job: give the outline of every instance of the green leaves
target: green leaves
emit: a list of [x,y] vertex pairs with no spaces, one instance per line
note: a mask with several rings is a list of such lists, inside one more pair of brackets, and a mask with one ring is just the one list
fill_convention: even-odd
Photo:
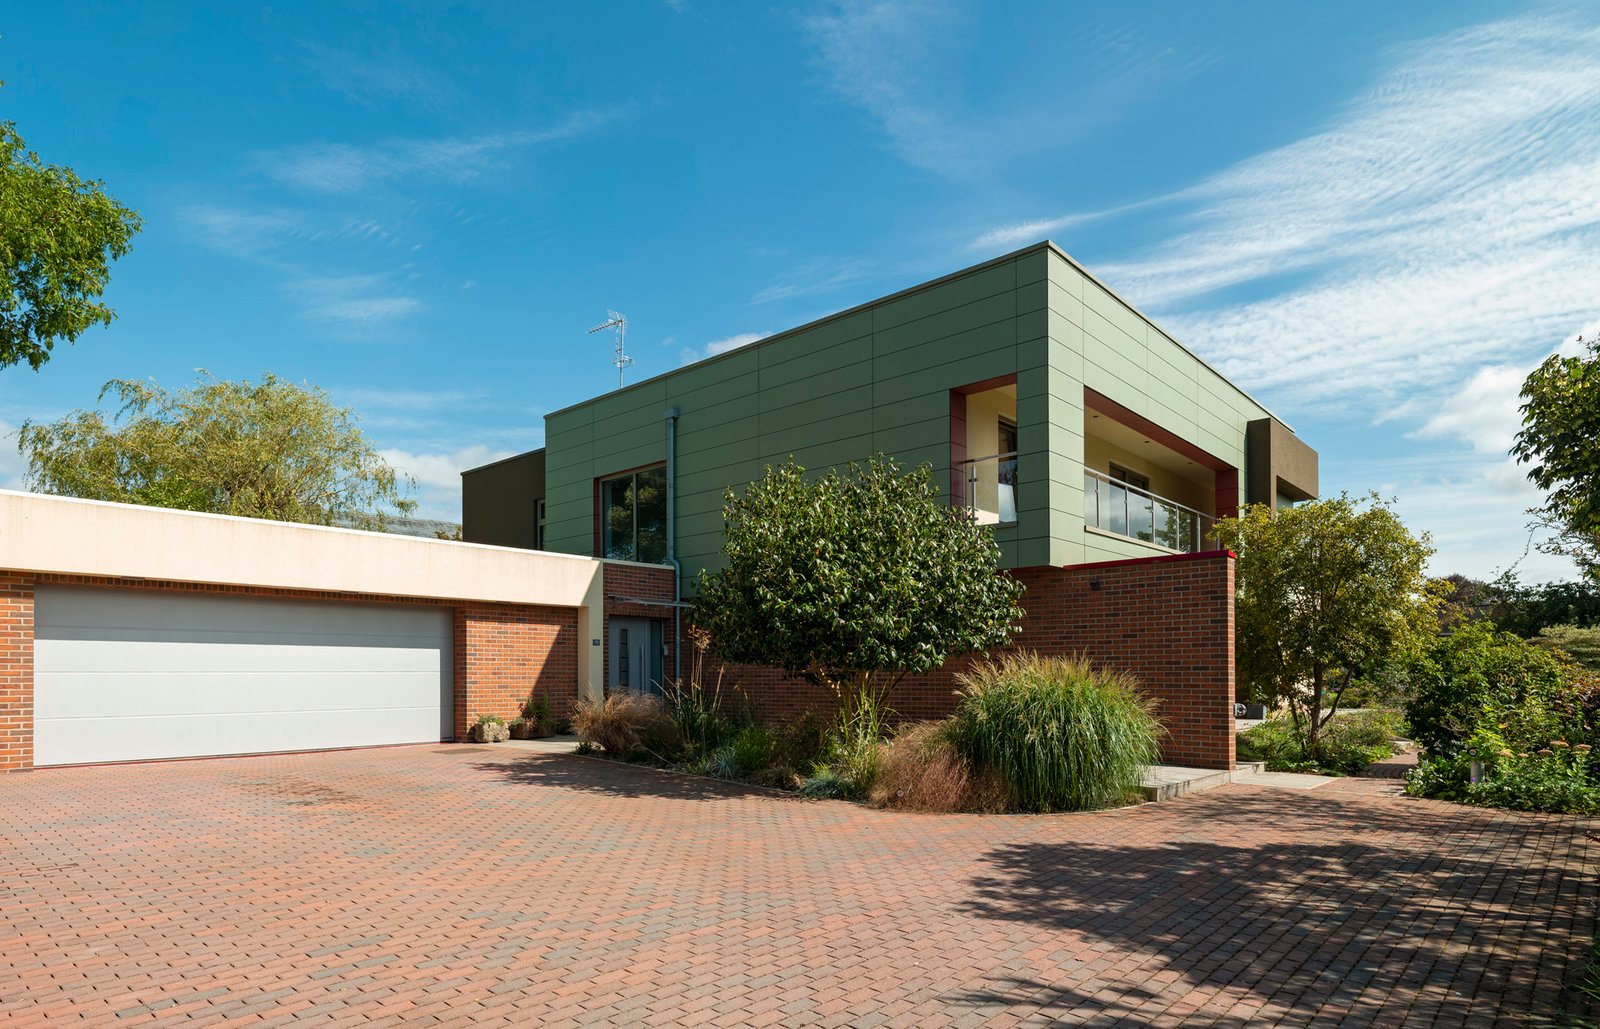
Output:
[[997,648],[1007,644],[1022,613],[1016,602],[1022,586],[997,572],[998,549],[989,531],[945,504],[926,466],[907,473],[893,459],[883,457],[808,481],[802,468],[792,462],[768,472],[741,496],[729,489],[724,506],[726,567],[696,579],[696,623],[711,632],[718,654],[731,661],[771,665],[830,688],[841,703],[871,683],[877,672],[918,673],[940,667],[952,656]]
[[31,488],[58,495],[325,525],[341,514],[362,528],[383,528],[385,505],[402,514],[416,506],[402,494],[403,483],[362,434],[351,411],[335,407],[322,390],[286,382],[268,373],[259,383],[204,378],[194,387],[173,391],[149,382],[114,380],[104,386],[99,399],[113,398],[121,403],[110,419],[98,411],[79,411],[51,424],[24,423],[19,434],[19,447],[29,462],[27,480]]
[[69,168],[44,164],[26,145],[11,122],[0,123],[0,370],[25,361],[36,371],[43,366],[57,340],[73,341],[90,326],[110,323],[115,312],[99,300],[109,282],[109,263],[125,255],[141,225],[140,216],[105,193],[100,182],[82,180]]
[[1385,662],[1418,653],[1436,631],[1435,611],[1442,586],[1429,582],[1424,569],[1432,550],[1427,536],[1414,537],[1375,493],[1363,505],[1345,495],[1274,511],[1266,505],[1248,505],[1237,518],[1219,522],[1213,534],[1219,544],[1236,552],[1236,671],[1244,693],[1266,702],[1289,701],[1297,720],[1305,719],[1310,749],[1316,750],[1318,732],[1337,707],[1340,691],[1355,677]]
[[1580,340],[1588,356],[1550,356],[1527,377],[1521,390],[1523,422],[1510,453],[1521,463],[1533,464],[1527,476],[1548,494],[1543,505],[1534,511],[1559,534],[1540,546],[1548,552],[1575,557],[1588,577],[1600,583],[1600,339]]

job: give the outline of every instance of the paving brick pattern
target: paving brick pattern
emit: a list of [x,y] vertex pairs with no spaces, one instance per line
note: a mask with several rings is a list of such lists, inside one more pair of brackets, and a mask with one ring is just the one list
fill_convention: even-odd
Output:
[[0,780],[0,1020],[17,1024],[211,1024],[282,1020],[602,1025],[850,1025],[1457,1026],[1514,1024],[1557,1003],[1563,982],[1579,975],[1595,919],[1597,850],[1579,819],[1520,815],[1403,798],[1392,780],[1344,780],[1310,793],[1230,786],[1168,803],[1093,815],[1026,817],[926,816],[877,812],[579,758],[503,748],[436,745],[350,752],[35,771]]

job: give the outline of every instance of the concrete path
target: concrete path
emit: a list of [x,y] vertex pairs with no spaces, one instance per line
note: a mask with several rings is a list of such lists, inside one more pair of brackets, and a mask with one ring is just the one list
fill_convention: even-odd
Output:
[[0,778],[0,1024],[206,1025],[306,1019],[418,1024],[681,1025],[1493,1026],[1550,1012],[1580,975],[1595,926],[1597,848],[1577,818],[1520,815],[1402,797],[1394,780],[1339,779],[1308,792],[1235,783],[1161,804],[1070,816],[929,816],[873,811],[525,748],[456,745],[42,771]]

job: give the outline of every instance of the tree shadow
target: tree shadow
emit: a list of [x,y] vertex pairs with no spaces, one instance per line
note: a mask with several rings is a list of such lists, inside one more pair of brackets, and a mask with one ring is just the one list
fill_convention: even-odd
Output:
[[1135,981],[1107,984],[1072,960],[1062,965],[1064,984],[1012,978],[947,1000],[985,1010],[1029,996],[1028,1004],[1082,1026],[1147,1022],[1188,991],[1226,991],[1205,1015],[1207,1025],[1248,1025],[1255,1016],[1296,1025],[1324,1019],[1330,1024],[1500,1024],[1498,1020],[1589,1009],[1576,988],[1595,929],[1592,867],[1581,852],[1583,827],[1571,819],[1529,818],[1441,804],[1228,792],[1226,797],[1197,798],[1190,811],[1104,834],[1118,843],[1024,841],[995,847],[983,855],[966,909],[980,917],[1033,924],[1068,933],[1088,962],[1095,943],[1147,956]]
[[499,777],[504,783],[521,786],[539,786],[628,798],[654,798],[692,801],[725,800],[755,797],[781,802],[804,803],[806,798],[749,785],[648,766],[579,755],[527,752],[527,756],[504,761],[478,762],[472,767]]

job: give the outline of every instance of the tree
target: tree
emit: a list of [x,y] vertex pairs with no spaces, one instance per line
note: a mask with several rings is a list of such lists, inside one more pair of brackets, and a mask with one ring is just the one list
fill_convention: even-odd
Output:
[[56,340],[72,341],[94,324],[110,324],[115,312],[99,300],[109,281],[109,263],[125,255],[141,225],[140,216],[105,193],[101,182],[80,179],[70,168],[48,165],[26,147],[13,122],[0,123],[0,370],[25,360],[35,371],[44,366]]
[[28,460],[27,480],[32,489],[61,495],[295,522],[330,524],[338,514],[343,524],[382,529],[387,519],[383,506],[408,514],[416,504],[403,496],[404,483],[364,437],[351,411],[334,406],[322,390],[286,382],[269,373],[259,382],[217,380],[205,374],[190,389],[170,390],[149,382],[113,379],[104,386],[98,398],[115,397],[122,405],[109,419],[99,411],[78,411],[55,423],[22,425],[19,448]]
[[1526,378],[1522,388],[1522,424],[1510,453],[1521,463],[1532,463],[1528,477],[1547,494],[1544,504],[1532,511],[1557,534],[1540,546],[1548,552],[1573,557],[1587,577],[1600,583],[1600,337],[1585,340],[1581,335],[1577,340],[1588,356],[1550,356]]
[[1236,662],[1238,678],[1247,693],[1269,703],[1287,701],[1297,730],[1304,734],[1307,750],[1320,758],[1319,735],[1337,711],[1344,690],[1365,673],[1416,654],[1436,633],[1436,611],[1442,587],[1428,579],[1423,569],[1432,551],[1427,535],[1414,538],[1375,493],[1364,507],[1345,495],[1276,511],[1266,505],[1248,505],[1237,518],[1218,522],[1213,538],[1236,553]]
[[882,707],[904,675],[934,670],[955,656],[986,651],[1007,645],[1023,613],[1017,603],[1022,584],[997,572],[998,549],[989,529],[977,525],[965,511],[945,505],[927,467],[908,472],[883,456],[809,482],[794,462],[767,471],[742,497],[728,490],[724,508],[726,567],[697,577],[694,622],[709,632],[719,656],[731,661],[775,666],[828,690],[846,722],[861,703]]

